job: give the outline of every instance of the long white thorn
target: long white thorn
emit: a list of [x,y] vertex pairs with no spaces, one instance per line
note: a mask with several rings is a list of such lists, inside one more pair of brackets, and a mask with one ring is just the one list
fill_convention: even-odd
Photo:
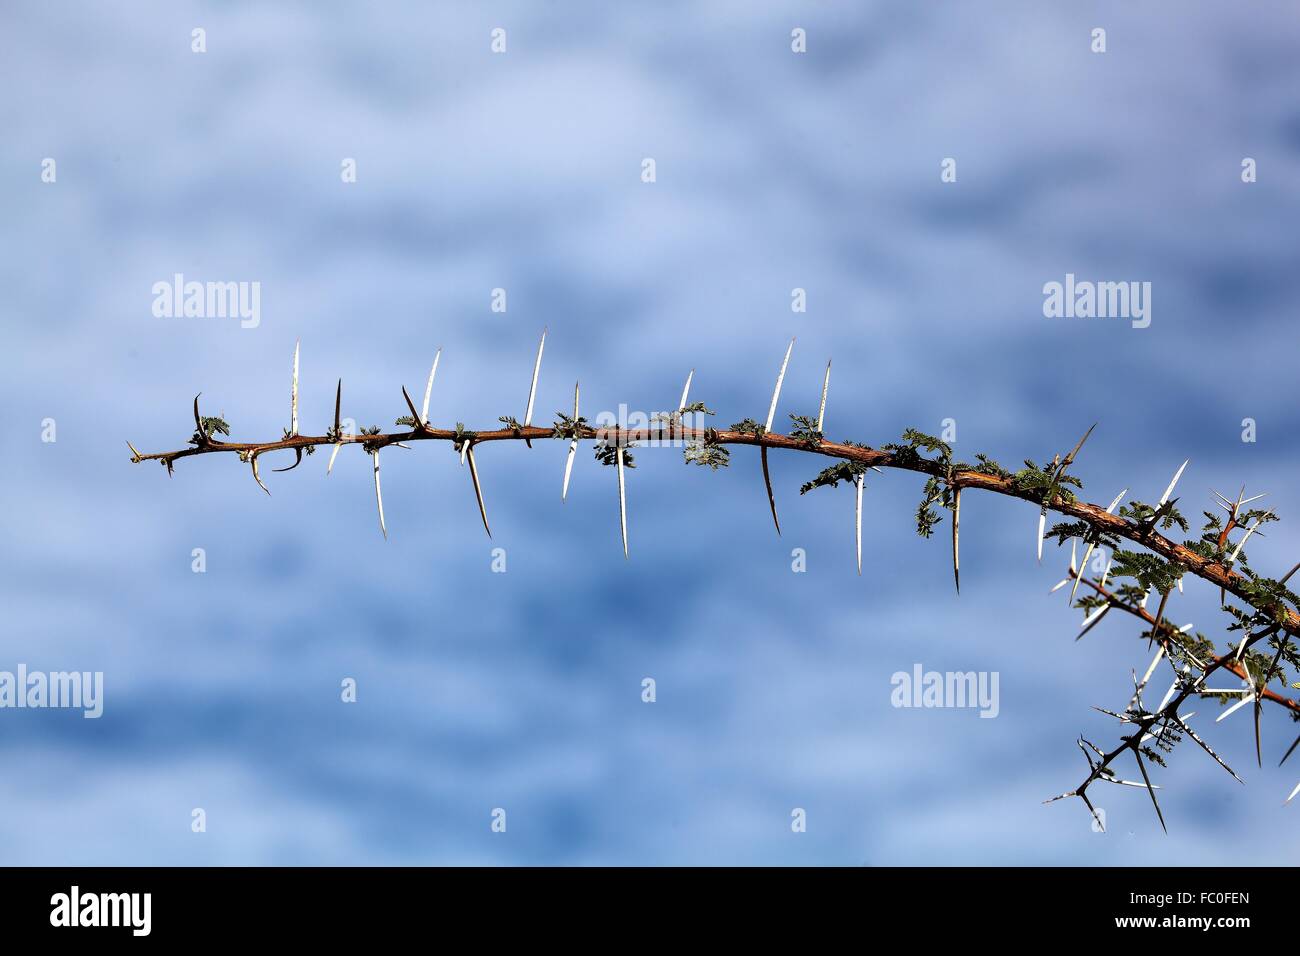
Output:
[[[578,438],[571,439],[567,455],[562,490],[562,501],[566,500],[575,455],[578,445]],[[575,423],[579,415],[579,382],[575,382],[573,419]]]
[[690,389],[693,379],[694,369],[692,368],[689,372],[682,391],[680,400],[677,408],[679,412],[686,407]]
[[1037,560],[1041,564],[1045,530],[1045,526],[1046,516],[1045,512],[1040,512],[1037,530]]
[[380,466],[379,451],[376,450],[372,453],[374,482],[378,512],[379,524],[385,540],[387,536],[384,516],[380,478]]
[[295,343],[291,392],[291,421],[290,432],[293,436],[298,434],[298,402],[299,378],[300,339]]
[[467,453],[470,473],[481,518],[487,534],[491,538],[491,532],[486,513],[485,504],[472,447],[467,440]]
[[[1070,601],[1073,602],[1077,593],[1078,587],[1087,565],[1089,558],[1095,547],[1095,543],[1090,543],[1087,548],[1082,562],[1079,567],[1071,593]],[[1106,510],[1108,514],[1112,513],[1128,490],[1127,487],[1118,494],[1117,494]],[[1072,551],[1072,560],[1071,569],[1074,569]]]
[[865,475],[858,475],[856,489],[855,522],[855,531],[857,566],[857,571],[860,576],[862,572],[862,506]]
[[626,509],[624,458],[624,449],[621,445],[616,448],[616,465],[619,497],[620,519],[620,526],[625,560],[628,556],[628,545]]
[[1112,606],[1108,603],[1099,607],[1083,621],[1080,634],[1076,637],[1076,641],[1083,637],[1102,619]]
[[1139,686],[1144,688],[1147,683],[1153,674],[1158,664],[1163,657],[1165,652],[1165,646],[1162,642],[1158,649],[1142,679]]
[[824,416],[827,400],[831,367],[831,361],[828,359],[824,380],[820,403],[816,431],[823,432]]
[[1216,719],[1216,723],[1220,722],[1242,707],[1253,702],[1254,698],[1253,696],[1244,696],[1241,700],[1222,712]]
[[442,350],[440,346],[436,351],[424,393],[421,411],[421,422],[428,425],[428,411],[431,397],[431,393],[439,363]]
[[523,423],[525,427],[530,426],[533,413],[537,386],[547,332],[544,328],[540,341],[531,380],[530,389]]
[[954,578],[957,594],[960,595],[959,552],[959,538],[960,498],[961,490],[959,486],[954,492],[954,504],[952,520],[952,543]]
[[1245,543],[1265,519],[1271,515],[1271,510],[1260,517],[1257,517],[1237,544],[1227,562],[1230,567],[1235,562]]
[[780,393],[795,339],[793,337],[788,347],[777,378],[766,421],[765,431],[770,432],[772,428]]
[[343,446],[342,442],[334,444],[327,467],[327,477],[332,472],[332,468],[336,458],[340,450]]
[[1189,458],[1182,464],[1174,475],[1164,493],[1159,500],[1158,506],[1164,505],[1169,498],[1190,460]]
[[1284,804],[1288,803],[1295,798],[1297,794],[1300,794],[1300,783],[1297,783],[1296,787],[1292,790],[1290,794],[1284,802]]
[[[1176,677],[1163,699],[1156,709],[1156,713],[1162,712],[1168,703],[1172,699],[1180,681]],[[1181,674],[1185,675],[1190,672],[1190,664],[1185,664]]]

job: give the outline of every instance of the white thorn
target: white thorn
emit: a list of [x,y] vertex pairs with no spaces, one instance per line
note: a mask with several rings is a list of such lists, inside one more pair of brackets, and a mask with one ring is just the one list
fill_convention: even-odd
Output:
[[343,443],[341,442],[334,445],[327,467],[327,477],[332,471],[332,467],[339,452],[343,445]]
[[[1083,560],[1079,566],[1071,593],[1070,600],[1073,604],[1081,580],[1086,570],[1087,563],[1094,549],[1095,544],[1090,544],[1085,552]],[[1073,570],[1073,552],[1072,554],[1071,570]]]
[[620,511],[620,526],[625,560],[628,556],[628,545],[626,511],[625,483],[624,470],[624,449],[621,445],[616,448],[616,461]]
[[1245,705],[1253,702],[1253,696],[1244,696],[1244,698],[1221,713],[1216,719],[1216,723],[1221,721]]
[[438,348],[435,355],[427,382],[423,398],[421,413],[421,419],[424,424],[428,424],[428,411],[430,403],[431,393],[440,359],[441,352],[441,348]]
[[1080,638],[1090,630],[1109,610],[1112,605],[1108,603],[1098,608],[1086,617],[1081,626]]
[[298,401],[299,373],[300,339],[295,343],[291,395],[291,423],[290,432],[293,436],[298,434]]
[[[1078,566],[1077,559],[1077,539],[1071,538],[1071,554],[1069,568],[1071,572],[1075,572]],[[1084,562],[1086,565],[1086,556]]]
[[[491,538],[491,532],[486,513],[485,504],[472,447],[469,446],[467,452],[469,468],[479,510],[487,534]],[[471,444],[466,441],[467,447]]]
[[954,504],[952,519],[952,544],[954,575],[954,580],[957,593],[960,594],[959,571],[959,536],[960,502],[961,488],[959,487],[953,492]]
[[828,359],[824,380],[817,422],[817,432],[823,432],[824,414],[826,406],[831,368],[831,361]]
[[524,427],[530,426],[535,402],[535,397],[547,331],[544,327],[540,341],[532,376],[529,395],[525,413]]
[[572,468],[573,463],[578,443],[576,439],[571,441],[566,460],[563,482],[562,493],[562,501],[567,500],[567,491],[569,486]]
[[372,453],[373,461],[373,470],[378,512],[379,524],[384,538],[387,538],[382,499],[380,480],[380,469],[379,452],[377,450]]
[[1127,487],[1120,492],[1106,509],[1106,513],[1113,513],[1114,510],[1128,490]]
[[1113,560],[1113,556],[1108,557],[1106,566],[1103,572],[1100,584],[1104,588],[1107,582]]
[[686,407],[690,388],[693,378],[694,369],[690,369],[682,391],[678,407],[679,412]]
[[[1172,698],[1179,683],[1177,677],[1171,684],[1169,689],[1159,705],[1154,712],[1159,713],[1163,711],[1165,707]],[[1185,664],[1182,673],[1185,675],[1190,672],[1190,664]]]
[[1046,517],[1045,513],[1040,512],[1037,531],[1037,560],[1041,564],[1044,538]]
[[1071,582],[1071,578],[1067,577],[1059,582],[1050,589],[1049,594],[1054,593]]
[[[570,444],[566,461],[562,491],[562,501],[566,500],[574,458],[578,444],[578,438],[573,438]],[[579,382],[575,382],[574,401],[573,420],[575,424],[579,416]]]
[[862,506],[865,475],[859,475],[857,480],[856,493],[855,522],[855,532],[857,563],[857,571],[860,576],[862,572]]
[[1154,672],[1159,662],[1165,654],[1165,645],[1161,643],[1158,650],[1140,683],[1140,686],[1144,687]]
[[770,432],[772,427],[780,393],[795,339],[793,337],[787,349],[782,365],[777,378],[766,422],[765,431]]
[[1166,490],[1159,500],[1160,507],[1165,504],[1172,493],[1183,472],[1191,459],[1188,459],[1182,464],[1174,475]]
[[1300,794],[1300,783],[1298,783],[1295,788],[1291,792],[1284,803],[1288,803],[1298,794]]
[[1227,562],[1229,566],[1233,564],[1245,543],[1261,524],[1263,520],[1271,515],[1271,510],[1259,517],[1257,517],[1237,544]]

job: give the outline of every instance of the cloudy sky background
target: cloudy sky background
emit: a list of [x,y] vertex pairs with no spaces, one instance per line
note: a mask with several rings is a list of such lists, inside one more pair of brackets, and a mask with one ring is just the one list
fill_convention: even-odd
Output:
[[[727,472],[683,467],[677,450],[645,450],[629,478],[631,560],[621,558],[614,474],[580,453],[568,502],[559,502],[563,444],[484,446],[479,458],[495,539],[484,538],[467,475],[444,445],[384,452],[388,541],[377,530],[368,460],[349,447],[327,480],[321,454],[260,492],[233,455],[181,462],[175,475],[129,461],[124,438],[149,453],[183,446],[195,391],[245,439],[268,439],[287,425],[290,356],[301,337],[303,431],[323,432],[342,375],[345,416],[388,427],[444,348],[430,414],[440,426],[522,414],[537,335],[550,327],[536,417],[548,423],[581,377],[585,411],[670,407],[688,369],[721,424],[763,415],[787,340],[798,335],[779,414],[814,414],[825,360],[834,356],[827,433],[875,444],[955,418],[959,455],[1048,459],[1100,422],[1077,467],[1090,501],[1156,496],[1185,457],[1184,513],[1209,508],[1209,489],[1263,491],[1283,518],[1295,514],[1297,210],[1300,206],[1300,18],[1292,4],[831,3],[746,4],[8,4],[0,17],[3,334],[1,393],[10,430],[3,475],[0,669],[104,670],[106,712],[0,711],[0,863],[1025,864],[1288,863],[1300,849],[1300,805],[1281,806],[1300,769],[1274,766],[1296,727],[1268,712],[1264,770],[1255,767],[1247,712],[1209,729],[1212,703],[1197,722],[1249,784],[1244,788],[1187,746],[1158,774],[1169,837],[1139,790],[1100,792],[1111,832],[1097,835],[1078,802],[1040,803],[1083,779],[1078,733],[1110,746],[1117,728],[1091,705],[1121,709],[1148,656],[1118,612],[1076,645],[1078,614],[1048,592],[1066,556],[1034,562],[1032,507],[970,494],[963,510],[963,596],[952,595],[946,523],[931,542],[913,534],[917,478],[898,472],[868,479],[863,577],[853,569],[851,491],[796,492],[825,462],[773,455],[784,536],[774,535],[753,450],[737,449]],[[1065,276],[1153,283],[1153,324],[1043,318],[1042,285]],[[999,671],[1002,712],[893,709],[889,675],[913,668]],[[153,317],[151,285],[180,271],[189,279],[262,283],[262,323]],[[1285,522],[1250,549],[1256,567],[1278,575],[1300,556],[1298,536]],[[1193,581],[1169,613],[1222,636],[1213,589]],[[358,680],[358,704],[339,702],[342,678]],[[507,29],[508,54],[489,52],[492,28]],[[958,183],[939,182],[942,158],[957,158]],[[808,312],[791,313],[791,288],[807,288]],[[789,51],[794,26],[808,30],[808,53]],[[1089,52],[1095,26],[1107,28],[1108,53]],[[1258,160],[1259,182],[1240,182],[1244,156]],[[358,183],[340,182],[342,158],[357,159]],[[57,159],[57,184],[40,182],[42,158]],[[190,52],[192,28],[206,28],[208,53]],[[508,312],[489,311],[495,287],[508,289]],[[494,807],[508,811],[506,834],[488,829]],[[642,158],[656,159],[658,182],[640,182]],[[807,810],[808,832],[791,833],[793,807]],[[806,549],[807,573],[791,573],[791,549]],[[1258,442],[1241,442],[1242,418],[1257,420]],[[57,443],[41,443],[42,419],[57,420]],[[490,572],[496,546],[506,548],[508,573]],[[194,547],[206,549],[207,573],[190,572]],[[207,811],[207,833],[190,832],[194,807]],[[657,680],[657,703],[640,701],[645,676]]]

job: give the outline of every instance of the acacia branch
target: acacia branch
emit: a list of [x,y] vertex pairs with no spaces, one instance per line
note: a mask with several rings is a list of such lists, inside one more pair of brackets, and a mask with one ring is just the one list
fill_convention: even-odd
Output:
[[[795,426],[788,435],[771,431],[794,342],[790,343],[778,373],[765,424],[748,418],[728,429],[686,427],[687,412],[711,413],[701,402],[686,406],[694,371],[688,374],[677,411],[657,416],[659,428],[595,427],[579,416],[576,383],[572,418],[562,413],[550,428],[531,425],[546,334],[543,330],[532,372],[523,423],[508,415],[498,419],[507,427],[475,432],[458,423],[455,430],[434,428],[427,419],[430,395],[441,351],[435,357],[420,409],[404,387],[400,390],[409,414],[397,420],[411,429],[382,433],[377,427],[346,435],[340,426],[341,380],[336,391],[333,425],[323,436],[300,435],[298,428],[298,349],[294,355],[290,426],[279,439],[261,442],[222,441],[230,427],[222,418],[201,416],[198,395],[192,404],[195,430],[187,448],[143,455],[129,442],[133,462],[161,461],[172,475],[176,461],[200,455],[232,453],[250,465],[254,481],[269,494],[258,472],[258,458],[273,451],[293,451],[295,467],[319,446],[333,446],[328,472],[343,445],[358,444],[372,459],[380,529],[386,534],[379,477],[379,453],[385,447],[424,441],[447,441],[467,464],[484,529],[491,535],[474,446],[503,441],[561,440],[568,444],[561,499],[566,496],[574,453],[579,440],[595,440],[598,460],[617,469],[621,541],[627,557],[625,468],[635,468],[629,448],[647,444],[686,445],[686,461],[717,468],[729,462],[728,446],[757,446],[773,522],[780,529],[768,466],[769,450],[786,450],[839,460],[800,490],[847,481],[855,488],[855,536],[860,574],[862,485],[868,469],[908,471],[927,477],[916,529],[927,538],[940,518],[931,510],[936,504],[951,511],[954,584],[959,588],[958,523],[963,492],[974,490],[1025,500],[1039,510],[1037,550],[1040,558],[1048,510],[1076,520],[1053,528],[1051,536],[1082,540],[1087,546],[1083,564],[1054,590],[1073,581],[1072,602],[1093,549],[1126,540],[1160,557],[1123,551],[1120,574],[1137,579],[1142,588],[1105,589],[1107,573],[1087,584],[1099,596],[1079,603],[1098,609],[1085,620],[1082,637],[1113,606],[1143,620],[1160,649],[1141,682],[1134,673],[1134,694],[1125,712],[1102,711],[1136,729],[1108,754],[1082,738],[1077,741],[1089,764],[1089,775],[1077,789],[1053,798],[1079,797],[1100,822],[1087,790],[1098,781],[1147,789],[1163,828],[1164,822],[1144,758],[1163,765],[1159,752],[1143,745],[1150,739],[1166,753],[1185,734],[1227,770],[1232,771],[1177,711],[1190,695],[1237,693],[1205,689],[1204,679],[1221,668],[1247,681],[1251,694],[1221,716],[1253,701],[1258,758],[1261,701],[1273,701],[1300,720],[1300,702],[1268,689],[1269,682],[1298,660],[1288,638],[1300,634],[1300,600],[1284,586],[1299,565],[1277,582],[1250,571],[1242,547],[1266,520],[1275,520],[1271,511],[1242,513],[1244,489],[1235,502],[1215,493],[1229,518],[1221,527],[1213,514],[1201,540],[1180,544],[1162,535],[1156,528],[1188,527],[1171,496],[1188,463],[1183,462],[1155,507],[1136,501],[1114,513],[1127,488],[1106,507],[1079,500],[1064,486],[1081,484],[1068,470],[1094,428],[1090,428],[1063,459],[1059,454],[1042,468],[1026,459],[1026,469],[1014,475],[981,454],[978,467],[954,462],[949,444],[908,428],[901,443],[875,448],[849,441],[829,442],[822,432],[831,367],[828,361],[817,418],[790,415]],[[1204,579],[1242,601],[1253,613],[1223,605],[1246,632],[1237,647],[1220,656],[1198,634],[1191,646],[1164,615],[1172,591],[1187,573]],[[1147,710],[1141,694],[1163,656],[1175,670],[1174,684],[1159,707]],[[1276,634],[1277,651],[1256,682],[1244,651]],[[1142,782],[1119,780],[1110,768],[1116,757],[1132,751]],[[1153,588],[1160,597],[1155,615],[1145,610],[1147,596]],[[1240,526],[1247,530],[1229,552],[1229,532]],[[1174,657],[1187,662],[1180,672]]]
[[[680,441],[705,441],[724,446],[752,446],[826,456],[872,467],[914,472],[947,481],[953,489],[980,490],[1041,505],[1032,492],[1016,488],[1012,479],[970,470],[947,472],[939,463],[915,456],[900,456],[894,452],[822,440],[811,446],[806,440],[775,432],[754,433],[673,426],[633,429],[580,427],[574,431],[581,438],[622,445]],[[1244,587],[1249,580],[1223,563],[1210,560],[1150,528],[1108,512],[1103,506],[1057,495],[1046,501],[1047,510],[1084,521],[1094,530],[1112,534],[1146,548],[1251,605],[1251,600]],[[236,453],[244,456],[336,444],[363,444],[376,449],[401,442],[436,441],[458,442],[458,431],[422,426],[409,431],[364,435],[313,436],[295,435],[264,442],[224,442],[208,438],[203,443],[175,451],[132,455],[132,462],[155,460],[171,463],[185,458],[216,453]],[[519,427],[474,432],[473,444],[557,438],[552,428]],[[1282,628],[1292,635],[1300,634],[1300,614],[1288,609]]]

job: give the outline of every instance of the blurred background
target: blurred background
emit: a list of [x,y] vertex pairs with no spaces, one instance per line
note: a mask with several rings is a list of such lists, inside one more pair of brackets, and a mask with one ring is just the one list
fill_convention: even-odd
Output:
[[[615,476],[582,448],[562,504],[563,442],[485,445],[478,456],[494,537],[483,535],[467,473],[444,444],[383,453],[388,541],[378,532],[368,458],[346,447],[328,478],[322,453],[258,489],[235,456],[132,465],[124,439],[146,453],[184,447],[194,393],[243,440],[268,440],[287,426],[291,356],[302,339],[302,431],[323,433],[341,375],[344,417],[389,428],[443,347],[430,418],[482,428],[522,412],[539,331],[550,328],[535,418],[546,425],[582,379],[583,412],[672,408],[687,372],[721,425],[764,414],[787,341],[797,336],[776,425],[816,410],[826,359],[835,359],[825,431],[874,445],[954,420],[958,456],[1048,460],[1100,422],[1076,467],[1088,500],[1155,499],[1185,457],[1181,509],[1191,518],[1243,483],[1286,518],[1297,513],[1295,284],[1300,273],[1300,17],[1293,3],[715,3],[7,4],[0,16],[0,253],[4,347],[0,669],[104,671],[104,717],[59,710],[0,710],[0,864],[1221,864],[1294,862],[1300,843],[1295,761],[1275,767],[1297,727],[1266,710],[1264,769],[1255,767],[1248,709],[1214,725],[1215,703],[1198,704],[1200,729],[1247,781],[1243,788],[1188,743],[1157,774],[1169,837],[1139,789],[1100,792],[1110,832],[1097,834],[1079,801],[1041,802],[1083,780],[1077,734],[1113,747],[1117,728],[1092,705],[1121,710],[1150,654],[1118,611],[1076,644],[1080,614],[1057,592],[1068,556],[1053,546],[1035,563],[1033,507],[972,493],[963,507],[963,594],[953,595],[946,520],[930,542],[915,536],[916,475],[868,477],[863,576],[854,571],[851,490],[796,491],[827,461],[779,452],[771,457],[783,535],[773,532],[755,450],[738,448],[725,472],[683,466],[678,449],[643,449],[628,477],[630,560],[621,556]],[[1079,279],[1152,282],[1152,323],[1043,317],[1043,283]],[[914,667],[1000,674],[1000,711],[894,709],[889,677]],[[191,280],[260,282],[261,320],[154,317],[153,283]],[[1214,589],[1195,580],[1168,607],[1176,622],[1225,638]],[[1277,577],[1300,557],[1295,527],[1283,521],[1249,549],[1254,567]]]

